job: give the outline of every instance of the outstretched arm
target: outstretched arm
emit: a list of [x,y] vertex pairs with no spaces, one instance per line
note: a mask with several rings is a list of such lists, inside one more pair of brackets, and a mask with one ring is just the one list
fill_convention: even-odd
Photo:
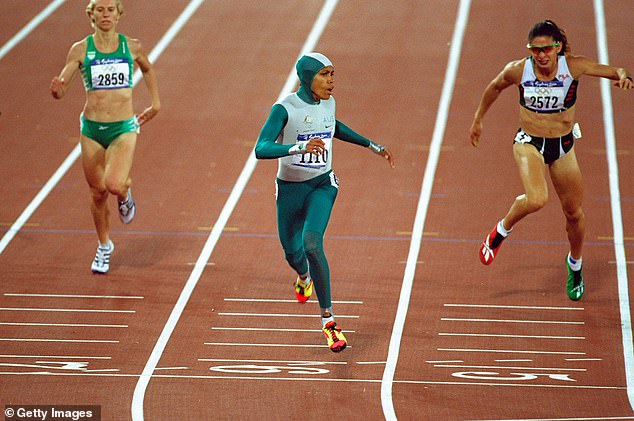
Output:
[[523,67],[523,60],[519,60],[507,64],[503,70],[493,79],[485,89],[483,93],[478,107],[475,114],[470,130],[470,138],[472,146],[477,147],[479,143],[482,130],[482,121],[484,116],[491,106],[497,99],[502,91],[508,87],[520,81]]
[[584,56],[571,56],[570,57],[574,67],[581,74],[598,77],[606,78],[615,81],[614,86],[626,90],[634,89],[634,84],[630,72],[625,69],[601,64],[595,62]]
[[340,121],[336,119],[336,123],[334,136],[340,140],[370,148],[375,153],[385,158],[389,162],[390,167],[395,168],[395,164],[393,155],[389,149],[372,141],[357,133]]

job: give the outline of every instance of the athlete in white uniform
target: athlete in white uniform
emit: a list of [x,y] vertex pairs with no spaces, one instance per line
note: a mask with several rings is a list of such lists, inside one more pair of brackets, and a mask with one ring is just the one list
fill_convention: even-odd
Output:
[[584,279],[582,273],[582,252],[585,233],[585,217],[582,207],[583,190],[580,171],[574,150],[575,104],[578,79],[584,75],[607,78],[615,81],[614,85],[630,91],[634,86],[630,74],[626,69],[599,64],[583,56],[571,53],[565,32],[549,19],[534,25],[528,36],[528,48],[532,56],[508,63],[498,76],[490,82],[483,94],[470,129],[470,138],[473,146],[478,146],[482,129],[482,121],[485,114],[503,90],[515,84],[520,88],[520,128],[514,140],[513,151],[525,192],[516,198],[505,216],[492,230],[480,247],[479,256],[483,264],[490,265],[497,255],[502,242],[517,223],[526,216],[541,209],[547,202],[548,192],[545,174],[547,168],[566,217],[566,228],[570,249],[565,260],[568,274],[566,283],[568,296],[572,300],[580,300],[584,292]]
[[329,266],[323,248],[323,238],[339,188],[337,178],[332,170],[333,138],[367,147],[387,160],[390,166],[394,167],[394,160],[389,150],[356,133],[335,118],[336,104],[331,94],[334,87],[334,67],[328,58],[318,53],[311,53],[301,57],[296,66],[301,88],[275,104],[259,135],[255,150],[257,159],[278,159],[277,190],[277,216],[279,236],[287,261],[297,274],[295,292],[298,302],[306,302],[312,294],[313,282],[320,303],[323,333],[332,352],[342,351],[347,345],[347,340],[335,322],[332,309]]

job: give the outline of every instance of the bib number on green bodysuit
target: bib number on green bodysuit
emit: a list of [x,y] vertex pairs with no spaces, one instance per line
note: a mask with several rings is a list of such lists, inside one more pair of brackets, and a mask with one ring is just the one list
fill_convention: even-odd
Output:
[[125,60],[117,59],[119,60],[95,60],[91,62],[91,66],[92,84],[94,89],[114,89],[130,87],[129,74],[129,63]]

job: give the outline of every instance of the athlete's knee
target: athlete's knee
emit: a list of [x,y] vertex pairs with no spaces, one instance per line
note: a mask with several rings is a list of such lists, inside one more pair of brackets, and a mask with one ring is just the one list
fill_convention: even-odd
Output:
[[304,233],[304,240],[303,238],[304,248],[305,252],[309,259],[309,260],[313,257],[320,257],[324,254],[323,245],[323,236],[321,233],[308,231]]
[[108,195],[108,191],[105,186],[96,186],[90,185],[90,190],[91,198],[94,203],[99,203],[104,201],[107,200]]
[[302,249],[292,252],[285,252],[285,257],[290,266],[297,270],[299,268],[301,268],[304,264],[305,266],[306,256]]
[[123,180],[116,177],[111,176],[106,179],[105,185],[108,192],[119,197],[123,197],[127,196],[128,186],[125,179]]
[[565,216],[568,223],[573,224],[577,224],[585,219],[585,214],[581,206],[577,206],[573,207],[564,207],[563,210]]
[[542,209],[546,205],[548,198],[548,192],[537,192],[529,195],[528,194],[524,195],[525,206],[528,212],[533,213],[531,212],[536,212]]

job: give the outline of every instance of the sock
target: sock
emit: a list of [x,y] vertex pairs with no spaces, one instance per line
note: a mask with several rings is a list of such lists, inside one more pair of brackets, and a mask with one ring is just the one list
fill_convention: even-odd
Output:
[[581,257],[577,259],[573,259],[569,251],[568,258],[568,263],[570,267],[573,271],[577,271],[581,270],[582,266],[582,257]]
[[110,249],[110,241],[105,242],[107,243],[103,243],[99,242],[99,248],[104,249]]
[[497,232],[501,235],[506,238],[512,231],[512,227],[510,230],[506,230],[503,223],[504,221],[504,219],[503,219],[499,221],[497,225]]
[[328,322],[333,321],[334,321],[334,317],[332,312],[332,308],[321,308],[322,314],[321,318],[322,322],[322,326],[325,326]]
[[307,287],[309,284],[311,280],[310,276],[307,274],[303,274],[305,275],[299,275],[299,284],[303,287]]

